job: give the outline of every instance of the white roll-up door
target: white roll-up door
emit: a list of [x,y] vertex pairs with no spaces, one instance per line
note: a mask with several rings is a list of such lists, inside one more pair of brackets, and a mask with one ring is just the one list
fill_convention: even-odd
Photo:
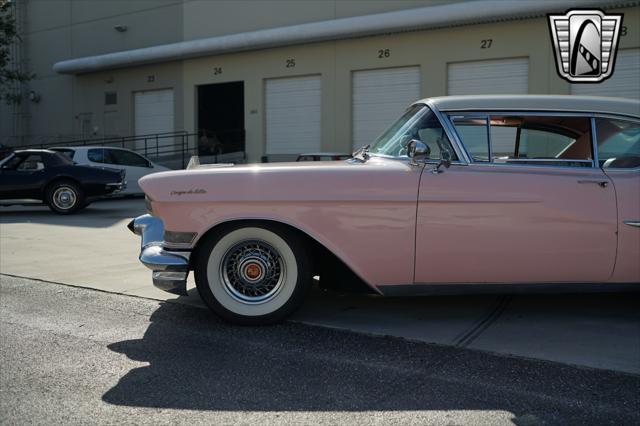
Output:
[[319,151],[321,147],[321,76],[307,76],[303,77],[268,79],[265,86],[266,94],[266,154],[298,154],[313,151]]
[[636,99],[640,99],[640,49],[625,49],[618,52],[613,74],[609,79],[597,84],[571,84],[571,93],[577,95],[607,96],[614,97],[620,97]]
[[[173,89],[164,89],[162,90],[156,90],[137,92],[134,93],[134,131],[136,136],[147,135],[155,135],[174,131],[174,96]],[[157,148],[155,144],[155,137],[146,141],[142,140],[136,140],[136,150]],[[173,141],[162,139],[158,141],[158,145],[170,144]]]
[[529,65],[528,58],[513,58],[507,59],[466,62],[448,64],[448,95],[504,94],[528,94],[528,71]]
[[135,116],[135,135],[141,135],[154,134],[170,132],[174,131],[174,94],[172,89],[158,90],[139,92],[134,92]]
[[355,71],[352,76],[352,111],[353,147],[357,148],[366,144],[371,144],[386,129],[414,102],[420,98],[420,68],[416,66],[375,70]]

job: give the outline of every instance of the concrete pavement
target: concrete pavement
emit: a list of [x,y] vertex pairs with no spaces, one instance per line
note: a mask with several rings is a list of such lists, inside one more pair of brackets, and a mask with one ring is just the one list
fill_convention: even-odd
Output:
[[[506,296],[407,298],[382,298],[377,296],[345,294],[315,290],[307,302],[293,319],[300,322],[381,335],[395,336],[418,341],[554,361],[597,368],[640,374],[640,298],[637,294],[599,295]],[[133,217],[144,213],[143,201],[139,198],[95,203],[79,214],[71,216],[57,216],[44,207],[0,207],[0,273],[14,275],[203,307],[190,277],[189,297],[178,297],[156,290],[151,284],[150,272],[138,262],[139,240],[124,226]]]

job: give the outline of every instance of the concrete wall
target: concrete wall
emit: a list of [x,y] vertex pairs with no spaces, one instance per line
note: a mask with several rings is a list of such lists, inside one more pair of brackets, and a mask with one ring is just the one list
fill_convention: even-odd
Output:
[[356,0],[272,0],[268,1],[260,0],[245,0],[241,1],[233,0],[186,0],[184,4],[184,39],[186,40],[265,29],[311,22],[363,15],[449,3],[458,2],[462,0],[397,0],[393,1],[385,0],[368,1]]
[[[76,1],[68,0],[19,0],[18,4],[25,16],[22,37],[23,56],[26,69],[36,74],[37,78],[29,82],[27,91],[32,90],[40,95],[40,101],[36,103],[26,101],[22,107],[28,115],[26,119],[28,128],[24,143],[36,143],[54,140],[65,140],[80,136],[77,114],[83,112],[92,112],[97,121],[95,125],[100,127],[102,112],[99,106],[104,96],[104,83],[95,84],[103,78],[99,76],[74,77],[53,72],[53,64],[61,60],[180,41],[183,35],[182,4],[181,0],[141,0],[113,1],[91,0]],[[0,139],[11,141],[15,133],[13,115],[15,108],[1,106],[0,111]],[[120,118],[123,134],[129,134],[130,130],[127,105],[122,105]],[[126,78],[127,83],[122,79],[108,90],[119,89],[135,83],[139,77],[134,73]],[[127,25],[127,32],[118,32],[113,28],[117,25]],[[172,70],[171,85],[178,85],[175,80],[176,72]],[[171,67],[162,66],[162,74],[167,75],[164,69]],[[160,80],[165,84],[170,84],[164,79]]]

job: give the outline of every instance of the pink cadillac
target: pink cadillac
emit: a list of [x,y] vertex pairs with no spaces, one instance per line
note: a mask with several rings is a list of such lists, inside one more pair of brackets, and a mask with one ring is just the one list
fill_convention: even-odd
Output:
[[360,282],[381,295],[437,294],[462,292],[564,291],[640,289],[640,101],[572,96],[477,96],[430,98],[415,103],[377,140],[357,151],[352,159],[339,162],[307,162],[234,166],[195,166],[185,171],[165,172],[144,177],[138,182],[147,196],[149,214],[136,218],[129,227],[143,238],[140,260],[153,271],[153,283],[163,290],[184,294],[188,272],[194,270],[198,292],[209,307],[225,319],[244,324],[265,324],[283,319],[300,305],[315,275],[323,282],[340,283]]

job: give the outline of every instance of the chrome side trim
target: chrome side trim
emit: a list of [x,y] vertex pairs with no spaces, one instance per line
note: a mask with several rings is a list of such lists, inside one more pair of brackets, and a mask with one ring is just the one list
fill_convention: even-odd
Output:
[[486,108],[455,108],[457,109],[444,110],[440,111],[444,114],[471,113],[476,112],[480,114],[484,114],[488,113],[491,115],[496,114],[531,115],[550,116],[548,115],[567,116],[579,116],[592,117],[592,116],[608,118],[616,118],[636,121],[640,120],[640,117],[623,113],[600,111],[579,111],[550,109],[519,109],[521,110],[510,108],[506,109]]
[[596,168],[600,168],[599,158],[598,153],[598,149],[596,133],[597,130],[596,127],[595,117],[592,116],[590,120],[590,126],[591,124],[590,132],[591,130],[592,150],[593,166]]
[[440,283],[426,284],[422,283],[394,285],[380,285],[377,289],[385,296],[405,297],[410,296],[432,296],[455,295],[512,294],[567,294],[590,293],[627,292],[640,293],[640,283],[563,283],[537,283],[533,284],[527,283],[520,284],[502,283]]
[[634,227],[639,227],[640,229],[640,220],[627,220],[629,221],[624,221],[624,224]]

